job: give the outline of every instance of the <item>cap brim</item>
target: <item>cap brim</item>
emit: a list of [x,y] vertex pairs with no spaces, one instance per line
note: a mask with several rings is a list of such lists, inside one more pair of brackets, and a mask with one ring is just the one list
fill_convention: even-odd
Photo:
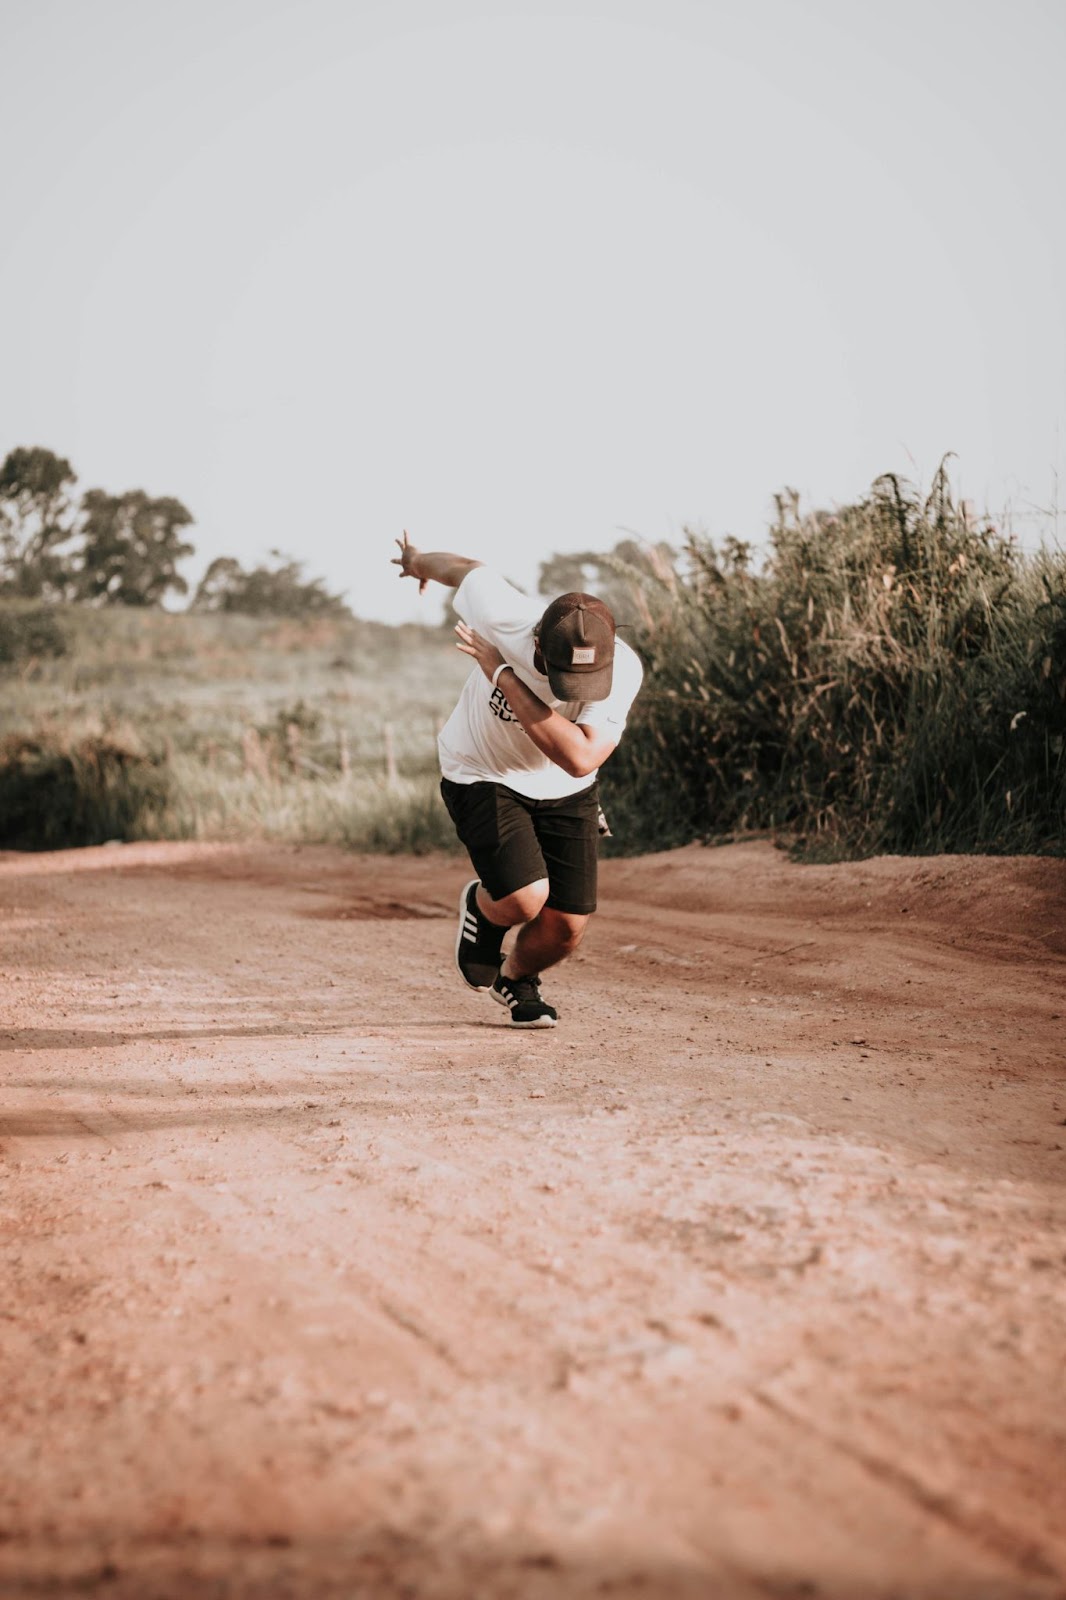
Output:
[[596,702],[607,698],[611,692],[613,677],[613,661],[593,671],[566,671],[546,662],[546,674],[553,693],[560,700],[566,702]]

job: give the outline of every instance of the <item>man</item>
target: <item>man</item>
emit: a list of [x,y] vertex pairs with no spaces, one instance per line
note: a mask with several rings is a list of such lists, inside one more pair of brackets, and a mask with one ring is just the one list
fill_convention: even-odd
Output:
[[[439,738],[443,799],[478,876],[465,886],[460,900],[455,962],[465,982],[508,1007],[515,1027],[554,1027],[559,1013],[540,996],[540,973],[576,950],[595,907],[599,825],[598,770],[617,745],[643,674],[636,652],[615,637],[614,619],[604,602],[584,593],[563,594],[545,608],[478,561],[442,552],[424,553],[410,544],[405,531],[395,563],[424,590],[431,580],[455,589],[458,647],[477,664]],[[502,958],[503,937],[512,926],[520,929],[506,957]]]

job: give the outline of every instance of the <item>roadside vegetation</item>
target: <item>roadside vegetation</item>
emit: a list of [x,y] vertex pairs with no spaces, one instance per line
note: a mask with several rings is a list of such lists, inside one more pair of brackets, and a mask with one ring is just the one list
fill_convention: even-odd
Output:
[[452,828],[439,800],[435,739],[468,670],[445,629],[377,624],[337,615],[282,618],[72,605],[49,607],[0,601],[0,848],[50,848],[136,838],[266,838],[334,842],[360,849],[415,851],[453,846]]
[[469,668],[444,629],[388,626],[354,619],[344,599],[279,550],[251,569],[224,555],[210,564],[183,612],[163,611],[162,601],[190,593],[179,566],[195,552],[186,534],[194,519],[179,500],[135,489],[113,495],[95,487],[78,495],[72,464],[45,448],[15,448],[0,464],[0,848],[45,848],[139,838],[266,838],[335,842],[363,849],[409,851],[455,846],[453,832],[439,800],[434,739]]
[[[782,494],[766,548],[691,534],[680,549],[625,539],[610,555],[559,553],[542,563],[541,593],[587,588],[606,597],[648,667],[627,735],[604,772],[603,793],[618,852],[768,833],[810,857],[939,851],[1062,852],[1066,835],[1066,556],[1023,553],[1011,537],[954,499],[943,468],[926,496],[892,476],[878,479],[862,502],[830,512],[802,510],[794,494]],[[183,535],[193,519],[175,498],[89,490],[75,501],[70,464],[42,449],[12,451],[0,466],[0,848],[46,848],[134,838],[275,838],[398,852],[457,847],[438,794],[435,740],[469,667],[447,628],[395,627],[354,619],[343,599],[278,551],[250,570],[226,556],[212,563],[183,613],[162,610],[163,597],[188,591],[177,565],[193,552]]]
[[857,856],[878,852],[1063,852],[1066,838],[1066,556],[1056,553],[1024,554],[1013,539],[954,498],[943,466],[926,497],[894,477],[879,478],[863,502],[830,513],[802,511],[794,494],[780,496],[765,558],[757,565],[750,545],[691,536],[675,558],[660,549],[605,566],[628,591],[634,639],[649,673],[629,731],[603,777],[612,823],[625,849],[640,849],[767,830],[809,857]]

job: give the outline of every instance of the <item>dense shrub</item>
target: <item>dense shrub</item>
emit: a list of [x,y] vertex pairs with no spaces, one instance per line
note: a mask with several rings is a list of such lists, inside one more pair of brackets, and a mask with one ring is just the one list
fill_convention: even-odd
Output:
[[745,544],[690,536],[680,572],[664,566],[654,580],[635,575],[643,618],[636,640],[649,670],[628,734],[604,775],[615,830],[632,849],[748,830],[784,830],[813,853],[957,850],[1061,850],[1066,830],[1066,563],[1060,555],[1025,556],[1008,536],[954,501],[942,468],[927,499],[892,476],[877,480],[865,501],[834,513],[801,513],[794,495],[780,497],[767,558],[757,569]]
[[72,742],[55,733],[12,734],[0,741],[0,848],[37,850],[97,844],[113,839],[142,837],[166,805],[170,781],[166,765],[133,746],[108,736],[84,737]]
[[51,606],[9,604],[0,606],[0,670],[7,668],[21,669],[34,660],[60,657],[68,653],[69,641],[55,610]]

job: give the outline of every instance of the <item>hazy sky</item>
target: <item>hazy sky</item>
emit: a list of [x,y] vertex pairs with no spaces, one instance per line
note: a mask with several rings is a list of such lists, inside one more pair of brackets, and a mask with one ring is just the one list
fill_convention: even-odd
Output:
[[527,582],[550,551],[612,545],[622,528],[675,538],[684,524],[759,538],[776,488],[790,483],[820,505],[855,497],[885,469],[927,479],[944,450],[958,451],[961,490],[983,504],[1048,505],[1066,458],[1066,6],[1058,1],[615,0],[570,4],[408,0],[0,0],[2,187],[0,218],[0,450],[39,442],[71,458],[83,485],[178,494],[196,516],[197,571],[217,553],[255,560],[274,545],[303,557],[368,616],[437,616],[386,564],[402,526],[419,543],[491,559]]

